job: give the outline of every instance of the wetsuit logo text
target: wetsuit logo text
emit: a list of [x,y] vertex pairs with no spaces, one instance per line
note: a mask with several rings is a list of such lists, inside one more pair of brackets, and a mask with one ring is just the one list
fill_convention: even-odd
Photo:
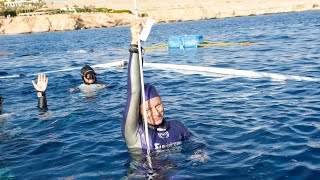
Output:
[[167,131],[163,132],[158,132],[158,136],[163,139],[169,138],[169,132]]
[[154,146],[156,150],[169,148],[180,145],[181,144],[183,143],[180,141],[177,142],[175,142],[167,144],[162,144],[162,145],[159,143],[154,143]]

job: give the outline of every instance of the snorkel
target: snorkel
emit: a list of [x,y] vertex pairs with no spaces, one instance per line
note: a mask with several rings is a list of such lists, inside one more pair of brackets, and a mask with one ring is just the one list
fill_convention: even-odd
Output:
[[[88,85],[93,84],[95,84],[97,81],[96,74],[92,68],[90,66],[86,65],[81,69],[81,74],[83,82]],[[90,82],[89,84],[88,80],[92,80],[91,84]]]

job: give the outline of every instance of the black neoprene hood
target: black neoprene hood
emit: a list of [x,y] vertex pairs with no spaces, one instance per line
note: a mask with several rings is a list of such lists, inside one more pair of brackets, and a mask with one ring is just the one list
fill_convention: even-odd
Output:
[[90,66],[86,65],[81,69],[81,75],[84,76],[87,71],[93,71],[94,73],[94,71]]

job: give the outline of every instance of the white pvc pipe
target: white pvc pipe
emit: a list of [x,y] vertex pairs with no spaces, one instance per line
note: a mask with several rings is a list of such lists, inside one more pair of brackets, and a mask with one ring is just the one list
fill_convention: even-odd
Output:
[[320,82],[320,78],[308,77],[301,76],[287,75],[272,73],[258,72],[246,70],[238,70],[226,68],[203,67],[201,66],[179,65],[173,64],[151,63],[144,63],[144,67],[155,68],[153,69],[172,70],[181,70],[191,72],[207,74],[210,73],[225,75],[229,75],[236,76],[252,78],[269,78],[273,80],[282,80],[280,81],[288,80],[301,81]]
[[[125,65],[126,63],[126,61],[123,60],[112,62],[101,64],[90,66],[92,67],[105,68],[120,67]],[[39,73],[27,74],[24,76],[32,76],[40,74],[47,74],[59,72],[64,72],[76,70],[80,70],[82,68],[80,67],[74,67],[76,68],[71,68],[56,70],[41,72]],[[21,75],[15,74],[17,75],[0,76],[0,79],[11,78],[21,77],[19,76]]]
[[[205,75],[216,74],[233,76],[237,76],[251,78],[269,78],[273,80],[279,80],[283,81],[287,80],[302,81],[316,82],[320,82],[320,78],[303,76],[287,75],[274,73],[258,72],[246,70],[239,70],[226,68],[204,67],[200,66],[180,65],[172,64],[152,63],[144,63],[144,67],[156,69],[167,70],[178,71],[182,73],[193,74],[201,74]],[[98,64],[90,67],[107,68],[111,68],[116,67],[123,66],[128,62],[124,60],[119,60],[121,61],[117,61],[103,64]],[[42,73],[47,74],[59,72],[65,72],[74,70],[78,70],[82,67],[75,67],[77,68],[72,68],[57,70],[42,72],[40,73],[28,74],[24,76],[30,76],[37,75]],[[11,78],[16,78],[21,76],[18,74],[14,74],[16,75],[0,76],[0,79]]]
[[[122,66],[127,62],[123,60],[119,61],[118,61],[106,63],[103,64],[93,65],[90,67],[106,68],[117,67]],[[50,71],[43,72],[40,74],[46,74],[58,72],[63,72],[67,71],[78,70],[82,68],[83,67],[78,67],[74,68],[65,69]],[[37,73],[35,74],[30,74],[33,75],[37,75],[41,73]]]

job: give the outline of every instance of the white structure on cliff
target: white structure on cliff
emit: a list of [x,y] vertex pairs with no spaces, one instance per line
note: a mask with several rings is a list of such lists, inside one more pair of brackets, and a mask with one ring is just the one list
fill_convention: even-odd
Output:
[[14,1],[8,0],[1,0],[5,2],[4,5],[6,6],[13,7],[17,7],[22,6],[26,4],[30,5],[31,7],[32,3],[38,3],[41,1],[39,0],[12,0]]

